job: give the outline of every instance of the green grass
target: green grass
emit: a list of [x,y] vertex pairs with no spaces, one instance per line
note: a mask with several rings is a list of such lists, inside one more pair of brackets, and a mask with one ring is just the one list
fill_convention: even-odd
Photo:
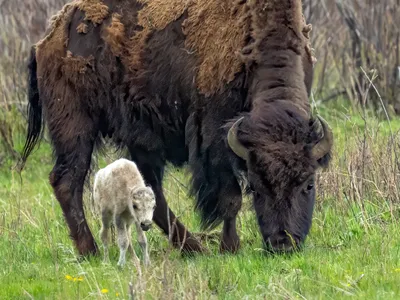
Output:
[[[148,232],[152,265],[148,270],[142,269],[141,280],[132,263],[122,270],[116,268],[118,249],[115,243],[111,250],[111,265],[103,265],[100,257],[78,262],[61,211],[48,182],[48,174],[52,167],[50,146],[45,143],[31,156],[21,177],[10,169],[12,162],[7,162],[0,172],[0,299],[91,299],[96,298],[129,299],[129,281],[137,289],[142,288],[141,296],[145,299],[345,299],[400,299],[400,272],[399,205],[393,200],[396,195],[383,190],[385,177],[376,171],[374,185],[365,185],[365,191],[360,201],[355,198],[338,197],[342,191],[348,189],[346,166],[358,158],[352,153],[358,149],[353,145],[350,150],[349,141],[362,137],[365,127],[371,140],[372,158],[379,161],[378,150],[390,133],[388,123],[369,118],[366,126],[361,117],[344,118],[342,113],[323,112],[334,128],[336,138],[335,153],[340,153],[340,158],[335,158],[331,169],[321,175],[322,181],[318,188],[328,191],[318,196],[312,229],[303,251],[290,256],[267,256],[261,249],[261,238],[248,198],[240,215],[239,230],[243,247],[238,255],[219,255],[218,243],[211,241],[206,245],[211,253],[191,258],[184,258],[175,250],[170,247],[158,227]],[[199,232],[199,218],[193,211],[193,200],[187,196],[187,176],[181,171],[169,167],[164,186],[168,201],[181,220],[194,232]],[[90,194],[87,189],[85,198],[87,216],[97,241],[100,225],[90,208]],[[331,174],[345,174],[338,188],[332,186]],[[391,121],[393,133],[400,128],[400,121]],[[16,139],[17,147],[21,147],[23,139]],[[140,248],[135,244],[136,252],[141,256]],[[99,165],[103,166],[105,162],[101,160]]]

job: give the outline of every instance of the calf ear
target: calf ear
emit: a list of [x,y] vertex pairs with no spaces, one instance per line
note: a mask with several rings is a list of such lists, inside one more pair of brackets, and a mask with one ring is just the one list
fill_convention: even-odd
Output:
[[139,187],[132,187],[134,188],[130,188],[130,194],[132,198],[137,198],[141,197],[141,196],[143,193],[143,188]]
[[147,188],[146,189],[149,193],[154,194],[154,192],[151,186],[149,185],[145,187]]

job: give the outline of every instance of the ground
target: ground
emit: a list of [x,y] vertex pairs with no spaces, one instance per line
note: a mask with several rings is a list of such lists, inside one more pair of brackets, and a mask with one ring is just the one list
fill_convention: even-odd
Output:
[[[115,243],[110,250],[111,265],[104,265],[100,258],[78,261],[64,221],[60,207],[53,194],[48,181],[48,174],[52,167],[51,148],[45,141],[30,158],[21,176],[11,169],[15,162],[6,161],[0,169],[0,299],[95,299],[99,298],[128,299],[132,289],[136,298],[153,299],[338,299],[346,298],[363,299],[400,299],[400,267],[399,206],[396,180],[390,182],[391,174],[397,179],[398,169],[388,172],[392,164],[383,165],[382,148],[389,147],[400,126],[400,121],[380,122],[371,117],[364,119],[359,115],[354,115],[344,112],[329,113],[325,110],[323,114],[330,122],[334,130],[336,141],[332,168],[320,174],[319,190],[312,228],[303,251],[290,256],[271,256],[261,251],[261,238],[248,198],[240,215],[239,230],[242,241],[242,248],[238,255],[218,254],[218,243],[212,240],[204,241],[211,253],[191,258],[182,258],[176,250],[170,248],[166,239],[157,227],[147,232],[152,265],[148,270],[142,269],[141,277],[131,262],[124,270],[117,268],[118,248]],[[193,211],[193,200],[187,196],[187,177],[183,171],[169,167],[164,186],[169,203],[190,231],[199,232],[199,218]],[[368,152],[368,157],[363,156],[374,169],[369,173],[365,171],[365,186],[360,188],[359,176],[353,168],[361,152]],[[91,227],[99,244],[100,221],[92,214],[89,189],[85,196],[86,210]],[[16,147],[20,149],[23,143],[23,135],[15,138]],[[360,151],[357,141],[369,146]],[[104,166],[107,160],[100,158],[98,166]],[[135,248],[140,258],[140,249],[136,242]],[[389,149],[388,158],[396,155]]]

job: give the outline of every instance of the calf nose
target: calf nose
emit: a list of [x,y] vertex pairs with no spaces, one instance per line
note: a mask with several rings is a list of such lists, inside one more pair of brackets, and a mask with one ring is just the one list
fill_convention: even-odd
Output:
[[140,223],[142,230],[146,231],[150,229],[152,225],[152,221],[144,221]]

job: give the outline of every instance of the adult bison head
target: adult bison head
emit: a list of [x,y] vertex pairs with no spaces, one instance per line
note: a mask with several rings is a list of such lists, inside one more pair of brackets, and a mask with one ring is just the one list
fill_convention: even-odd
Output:
[[238,119],[229,129],[227,140],[230,147],[236,155],[245,160],[247,167],[247,176],[248,186],[252,193],[258,222],[265,244],[269,250],[276,252],[287,252],[293,250],[302,244],[310,229],[315,197],[314,176],[318,167],[326,166],[330,158],[330,153],[333,141],[333,135],[327,123],[320,117],[311,120],[298,113],[291,107],[278,107],[270,106],[267,114],[259,115],[252,114]]

